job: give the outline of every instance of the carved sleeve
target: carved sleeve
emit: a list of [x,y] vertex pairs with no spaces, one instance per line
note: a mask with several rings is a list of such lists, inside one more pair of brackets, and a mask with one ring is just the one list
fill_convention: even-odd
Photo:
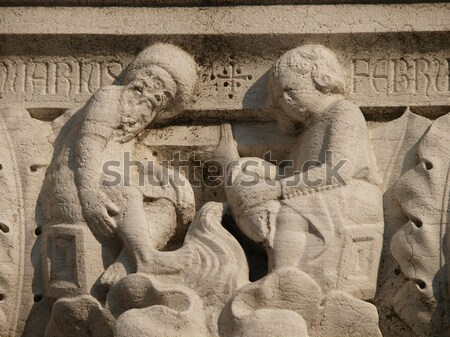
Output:
[[326,113],[330,121],[327,131],[323,138],[322,152],[318,158],[318,161],[305,166],[303,171],[292,176],[281,180],[282,192],[282,198],[287,199],[298,195],[309,194],[350,184],[352,180],[363,180],[371,182],[377,181],[377,170],[369,139],[367,127],[365,120],[359,108],[347,101],[341,101],[333,109]]
[[85,120],[79,134],[79,139],[76,146],[76,183],[80,189],[89,189],[98,187],[102,164],[103,154],[108,143],[111,139],[115,128],[117,128],[119,115],[117,106],[118,102],[118,97],[117,93],[120,87],[113,88],[107,87],[97,91],[86,106],[87,112]]

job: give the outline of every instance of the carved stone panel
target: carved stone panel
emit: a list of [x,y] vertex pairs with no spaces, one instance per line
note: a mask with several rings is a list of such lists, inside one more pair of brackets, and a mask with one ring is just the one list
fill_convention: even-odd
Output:
[[411,4],[307,4],[303,1],[270,1],[264,6],[234,0],[230,6],[197,7],[199,1],[146,1],[142,7],[127,7],[135,2],[87,1],[96,7],[86,7],[69,0],[57,7],[10,1],[0,8],[0,207],[0,337],[262,337],[364,337],[442,337],[450,335],[449,227],[450,177],[450,5],[443,3]]

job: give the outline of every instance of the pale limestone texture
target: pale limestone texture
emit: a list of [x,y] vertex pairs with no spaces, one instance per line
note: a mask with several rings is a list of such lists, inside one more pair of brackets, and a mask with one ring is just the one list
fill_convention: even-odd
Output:
[[0,208],[0,337],[210,337],[357,337],[442,337],[450,335],[449,205],[450,199],[450,5],[443,4],[361,5],[296,5],[277,6],[189,7],[0,7]]

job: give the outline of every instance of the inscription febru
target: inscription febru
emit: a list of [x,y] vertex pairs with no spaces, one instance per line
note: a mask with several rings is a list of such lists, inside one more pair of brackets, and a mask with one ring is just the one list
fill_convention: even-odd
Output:
[[110,60],[104,60],[100,61],[94,60],[70,60],[66,59],[54,60],[29,60],[25,61],[19,60],[12,61],[7,59],[0,60],[0,96],[5,99],[22,101],[20,100],[32,101],[32,100],[65,102],[68,101],[81,102],[94,93],[99,87],[111,84],[123,69],[123,65],[122,61]]
[[419,55],[421,56],[390,56],[375,58],[356,58],[352,60],[352,92],[357,94],[361,92],[368,91],[372,93],[383,94],[387,96],[394,95],[409,94],[430,96],[448,93],[450,89],[449,63],[450,59],[446,59],[429,56]]

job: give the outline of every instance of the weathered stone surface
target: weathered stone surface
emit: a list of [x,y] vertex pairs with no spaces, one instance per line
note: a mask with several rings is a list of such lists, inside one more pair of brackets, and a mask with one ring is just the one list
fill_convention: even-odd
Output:
[[[326,45],[336,53],[346,72],[350,100],[362,107],[373,107],[446,105],[450,89],[448,81],[449,38],[448,34],[450,9],[446,4],[425,5],[372,6],[368,5],[320,6],[285,6],[267,7],[184,8],[2,8],[4,18],[0,23],[0,35],[4,35],[6,49],[0,56],[0,91],[5,101],[22,104],[27,107],[65,107],[84,102],[101,86],[110,84],[132,59],[137,51],[152,43],[163,40],[177,44],[197,57],[201,70],[199,87],[188,110],[201,111],[200,118],[211,111],[219,112],[262,109],[272,106],[266,99],[267,70],[282,53],[296,45],[315,43]],[[267,119],[270,113],[262,112],[259,117]],[[58,19],[50,21],[44,19],[48,15]],[[419,10],[422,20],[414,19]],[[240,119],[241,111],[235,118]],[[36,36],[30,39],[29,34]],[[42,44],[47,46],[43,51]]]
[[[442,337],[450,335],[449,274],[449,224],[450,6],[446,3],[381,5],[285,4],[278,6],[249,6],[252,2],[229,2],[237,6],[193,7],[204,3],[141,1],[142,7],[127,7],[135,2],[86,1],[84,5],[123,5],[115,7],[84,7],[76,0],[57,3],[74,7],[0,7],[0,207],[0,337],[67,337],[210,336],[231,337],[274,336],[329,336]],[[191,7],[171,7],[179,3]]]
[[[230,5],[257,5],[310,4],[338,4],[361,3],[364,1],[358,0],[4,0],[1,5],[26,6],[207,6]],[[409,0],[394,1],[390,1],[389,3],[413,3],[419,1]],[[381,0],[371,0],[370,3],[384,3],[387,1]],[[432,2],[436,2],[438,1],[422,0],[421,3]]]

